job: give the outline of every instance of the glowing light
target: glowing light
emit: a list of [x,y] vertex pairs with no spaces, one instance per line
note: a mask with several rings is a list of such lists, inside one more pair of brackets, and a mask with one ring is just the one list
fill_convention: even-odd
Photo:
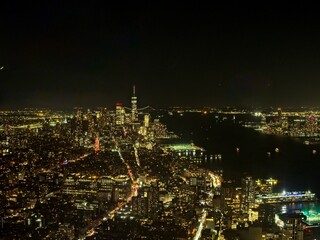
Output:
[[63,165],[67,165],[69,163],[67,162],[69,161],[65,160],[60,164]]
[[99,152],[99,141],[98,137],[96,137],[95,142],[95,151],[96,153]]

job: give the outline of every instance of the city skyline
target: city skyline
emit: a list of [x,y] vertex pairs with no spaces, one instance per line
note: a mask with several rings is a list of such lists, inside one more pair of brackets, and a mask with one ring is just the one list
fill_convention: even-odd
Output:
[[0,93],[0,109],[31,107],[68,108],[76,106],[104,106],[113,107],[115,102],[123,101],[130,106],[131,86],[136,85],[140,102],[153,106],[243,106],[266,107],[305,106],[316,107],[320,99],[317,94],[320,74],[318,70],[320,50],[318,44],[320,36],[317,30],[317,11],[310,4],[285,4],[253,5],[248,3],[205,5],[201,3],[182,3],[176,2],[169,5],[157,3],[142,3],[120,4],[95,1],[91,3],[81,3],[75,2],[31,5],[13,2],[4,4],[1,17],[3,35],[0,40],[1,57],[0,62],[0,77],[2,85]]
[[319,156],[318,152],[320,131],[319,122],[320,111],[284,111],[280,109],[266,113],[237,111],[233,109],[229,111],[201,110],[177,108],[143,113],[136,106],[138,100],[133,87],[132,108],[125,108],[119,102],[115,111],[102,108],[91,110],[76,107],[73,112],[28,109],[21,111],[0,111],[0,154],[1,166],[0,183],[1,187],[0,198],[3,204],[0,210],[0,238],[65,239],[123,239],[134,238],[157,239],[215,239],[227,240],[237,236],[244,240],[264,240],[266,235],[273,239],[290,239],[298,233],[298,240],[308,240],[319,236],[320,211],[318,202],[319,186],[318,182]]

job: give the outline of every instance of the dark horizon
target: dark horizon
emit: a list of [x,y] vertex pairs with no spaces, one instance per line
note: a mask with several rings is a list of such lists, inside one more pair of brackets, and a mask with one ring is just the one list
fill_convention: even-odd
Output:
[[318,107],[320,97],[318,93],[320,73],[318,69],[320,62],[320,35],[318,28],[317,9],[307,4],[238,3],[218,4],[187,3],[178,1],[169,5],[157,2],[120,4],[101,1],[86,3],[76,1],[58,2],[32,4],[12,2],[4,4],[1,10],[2,34],[0,41],[0,80],[2,85],[0,92],[0,109],[14,109],[27,107],[70,108],[77,106],[91,107],[96,106],[113,106],[118,100],[129,104],[133,83],[137,86],[138,104],[154,106],[211,106],[296,107]]

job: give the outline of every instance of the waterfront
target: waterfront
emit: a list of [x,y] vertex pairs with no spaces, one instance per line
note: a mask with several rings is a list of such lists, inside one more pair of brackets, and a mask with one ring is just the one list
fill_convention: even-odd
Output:
[[[118,239],[130,236],[154,239],[166,238],[194,239],[218,236],[222,239],[228,239],[229,230],[240,236],[243,229],[258,224],[260,230],[275,236],[280,232],[287,235],[286,214],[279,215],[279,219],[274,217],[277,213],[299,211],[306,215],[311,223],[317,223],[319,219],[318,205],[310,202],[315,200],[316,174],[295,176],[295,172],[301,171],[300,157],[306,158],[304,162],[317,160],[316,150],[292,138],[266,135],[241,126],[253,116],[249,114],[228,114],[192,113],[151,116],[148,112],[140,119],[125,111],[121,105],[116,105],[116,112],[103,110],[85,111],[77,108],[71,117],[66,118],[64,113],[56,114],[49,111],[45,113],[49,120],[52,115],[57,119],[57,123],[43,121],[43,112],[29,111],[27,117],[17,119],[11,115],[2,114],[2,121],[6,123],[11,118],[15,120],[15,127],[8,127],[5,123],[2,133],[2,165],[3,172],[1,180],[2,189],[1,196],[5,203],[2,209],[2,230],[0,238],[14,235],[19,238],[27,235],[39,239],[50,239],[58,235],[64,236],[70,239],[90,239],[94,236]],[[30,118],[37,128],[32,128],[25,124]],[[61,227],[60,220],[63,216],[68,216]],[[296,203],[299,201],[309,201],[308,205]],[[242,239],[258,239],[255,237],[243,236]],[[303,216],[299,213],[296,221],[301,221]],[[268,229],[276,223],[279,229]],[[316,164],[310,164],[310,169],[315,169]],[[308,228],[306,234],[315,234]],[[65,227],[71,230],[65,233]],[[251,233],[248,228],[246,236]]]
[[283,214],[286,213],[292,214],[297,212],[301,212],[302,213],[307,217],[306,222],[310,223],[308,224],[319,223],[320,221],[320,206],[319,202],[306,202],[300,203],[302,202],[298,203],[280,204],[279,205],[279,212]]
[[203,115],[199,113],[187,113],[182,116],[180,115],[164,116],[162,120],[168,127],[168,129],[173,131],[179,135],[182,141],[192,141],[197,145],[205,148],[208,154],[221,154],[223,159],[204,162],[203,166],[213,170],[219,168],[223,169],[225,178],[239,178],[245,174],[251,175],[256,178],[267,178],[271,177],[279,179],[278,191],[288,190],[286,191],[310,190],[319,196],[320,190],[318,172],[320,165],[320,150],[319,146],[305,145],[296,139],[284,136],[265,135],[252,129],[242,127],[238,124],[250,117],[249,115],[223,115],[213,114]]

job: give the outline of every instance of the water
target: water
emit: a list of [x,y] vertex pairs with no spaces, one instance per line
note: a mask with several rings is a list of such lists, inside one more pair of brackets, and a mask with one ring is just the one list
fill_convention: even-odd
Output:
[[293,213],[300,212],[304,214],[307,218],[307,222],[311,224],[318,223],[320,223],[320,206],[319,202],[301,202],[299,203],[295,203],[281,204],[279,207],[280,211],[278,212],[283,213],[288,213],[292,214]]
[[[241,127],[238,123],[243,121],[250,120],[251,116],[247,115],[236,115],[234,120],[232,115],[213,114],[203,115],[196,113],[187,113],[182,116],[178,115],[171,116],[167,115],[162,118],[162,122],[166,124],[168,128],[178,134],[185,141],[192,141],[197,145],[205,148],[208,154],[222,154],[222,160],[213,160],[203,164],[204,167],[211,169],[223,168],[225,178],[237,179],[246,174],[258,178],[267,178],[272,177],[279,180],[278,191],[300,191],[309,190],[320,195],[320,146],[306,146],[296,139],[282,136],[265,135],[252,129]],[[313,154],[312,150],[317,150],[316,154]],[[275,148],[279,149],[278,153]]]

